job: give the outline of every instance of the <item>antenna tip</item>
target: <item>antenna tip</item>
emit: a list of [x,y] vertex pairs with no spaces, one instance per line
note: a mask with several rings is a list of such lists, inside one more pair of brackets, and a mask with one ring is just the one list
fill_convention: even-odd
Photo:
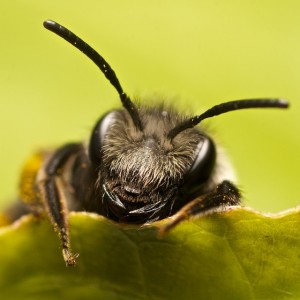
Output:
[[51,28],[52,27],[57,23],[51,20],[48,19],[43,22],[43,26],[47,29]]
[[287,99],[281,98],[279,99],[278,100],[278,106],[282,108],[288,108],[290,105],[289,101]]

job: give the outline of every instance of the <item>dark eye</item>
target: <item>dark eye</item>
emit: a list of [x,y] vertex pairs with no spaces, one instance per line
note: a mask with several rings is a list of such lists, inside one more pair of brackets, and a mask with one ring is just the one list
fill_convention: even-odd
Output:
[[99,165],[101,161],[101,150],[105,136],[115,119],[115,111],[111,111],[103,116],[96,124],[92,132],[89,145],[89,155],[91,162],[95,165]]
[[211,175],[213,168],[215,164],[216,156],[216,150],[213,141],[209,138],[203,135],[203,139],[198,143],[196,150],[196,156],[194,162],[191,167],[187,172],[185,178],[184,191],[189,195],[196,192]]

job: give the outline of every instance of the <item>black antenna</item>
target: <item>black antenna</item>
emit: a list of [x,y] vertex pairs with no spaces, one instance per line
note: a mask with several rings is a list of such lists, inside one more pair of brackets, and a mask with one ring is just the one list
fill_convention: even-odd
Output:
[[101,55],[97,52],[89,45],[72,32],[66,28],[59,24],[55,22],[50,20],[46,20],[43,24],[45,28],[53,32],[67,41],[82,52],[87,56],[98,66],[105,76],[115,88],[118,92],[123,105],[129,113],[137,129],[141,131],[143,130],[142,124],[139,116],[137,107],[133,103],[123,90],[117,77],[114,71]]
[[203,113],[201,115],[195,116],[182,122],[182,123],[178,125],[169,132],[167,137],[171,140],[177,135],[181,132],[187,129],[195,126],[205,119],[209,118],[231,111],[249,108],[287,108],[289,105],[288,101],[283,99],[271,99],[267,98],[265,99],[251,99],[237,100],[224,103],[214,106]]

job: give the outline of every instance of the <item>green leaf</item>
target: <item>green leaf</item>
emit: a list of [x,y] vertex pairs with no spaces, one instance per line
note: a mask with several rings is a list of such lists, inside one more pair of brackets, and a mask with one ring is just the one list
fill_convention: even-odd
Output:
[[26,216],[12,225],[0,228],[0,289],[1,299],[138,299],[300,299],[300,211],[295,210],[276,217],[268,217],[246,209],[238,208],[225,213],[185,222],[179,225],[164,238],[157,238],[157,228],[161,222],[146,227],[122,226],[94,214],[80,213],[71,213],[71,235],[74,252],[80,252],[78,263],[74,268],[66,267],[63,261],[57,237],[47,220],[37,220],[30,216]]

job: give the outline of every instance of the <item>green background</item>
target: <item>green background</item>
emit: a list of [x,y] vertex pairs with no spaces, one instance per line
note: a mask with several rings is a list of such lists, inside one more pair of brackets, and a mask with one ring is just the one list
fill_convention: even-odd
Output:
[[287,111],[263,110],[234,112],[205,122],[229,154],[237,171],[240,185],[245,195],[245,204],[259,210],[274,212],[296,206],[300,201],[298,178],[300,141],[298,137],[300,105],[300,1],[274,1],[269,0],[251,1],[157,1],[57,1],[13,0],[1,1],[0,8],[0,85],[1,104],[0,133],[1,142],[0,153],[0,208],[13,200],[17,193],[18,177],[23,162],[35,149],[58,146],[66,142],[86,139],[95,121],[105,112],[120,105],[116,92],[92,63],[77,50],[43,28],[42,21],[48,18],[58,21],[72,30],[98,50],[114,68],[125,90],[133,97],[159,95],[183,111],[196,114],[219,102],[250,97],[285,97],[291,101],[291,109]]

